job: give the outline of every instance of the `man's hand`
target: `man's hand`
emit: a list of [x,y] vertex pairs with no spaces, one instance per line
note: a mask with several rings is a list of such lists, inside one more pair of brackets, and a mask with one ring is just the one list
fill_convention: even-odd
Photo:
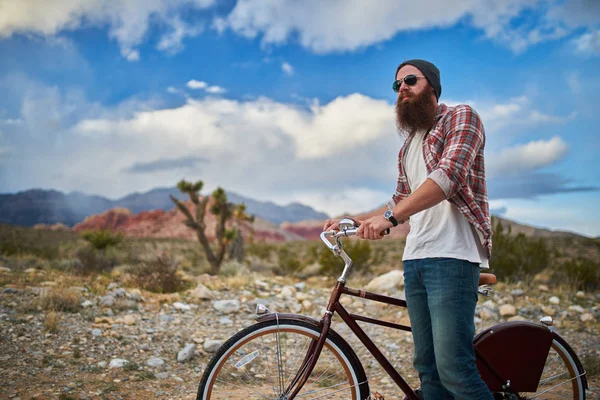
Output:
[[372,217],[364,221],[360,226],[357,231],[357,236],[358,236],[364,239],[373,240],[377,240],[383,238],[387,229],[393,227],[393,223],[384,218],[383,215]]
[[346,216],[345,216],[338,219],[328,219],[325,223],[323,227],[323,231],[335,230],[339,230],[339,221],[344,218],[352,219],[358,225],[360,225],[362,221],[360,221],[354,218]]

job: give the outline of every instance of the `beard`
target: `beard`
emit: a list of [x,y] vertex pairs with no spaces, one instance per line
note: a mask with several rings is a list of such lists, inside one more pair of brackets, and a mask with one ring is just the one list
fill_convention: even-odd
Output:
[[395,112],[396,110],[396,124],[400,135],[405,136],[412,136],[417,130],[428,130],[433,124],[437,111],[436,102],[432,99],[430,91],[425,90],[407,102],[402,101],[403,99],[399,97],[396,103]]

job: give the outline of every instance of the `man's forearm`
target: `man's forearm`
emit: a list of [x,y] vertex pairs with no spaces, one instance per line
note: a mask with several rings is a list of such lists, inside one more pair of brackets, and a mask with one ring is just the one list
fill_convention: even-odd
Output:
[[371,212],[362,214],[354,217],[354,219],[362,221],[375,216],[383,215],[387,210],[387,206],[383,206]]
[[444,191],[432,179],[426,179],[425,181],[418,189],[403,200],[397,203],[393,210],[395,218],[399,221],[402,221],[417,213],[434,206],[446,199]]

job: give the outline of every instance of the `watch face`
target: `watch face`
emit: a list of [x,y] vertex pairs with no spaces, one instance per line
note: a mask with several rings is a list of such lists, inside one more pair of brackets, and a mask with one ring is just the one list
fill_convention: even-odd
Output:
[[391,210],[387,210],[384,215],[384,218],[389,219],[393,215]]

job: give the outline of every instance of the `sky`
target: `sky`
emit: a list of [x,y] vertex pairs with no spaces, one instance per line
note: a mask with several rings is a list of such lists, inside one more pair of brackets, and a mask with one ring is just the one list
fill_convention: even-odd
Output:
[[132,193],[173,186],[181,179],[205,181],[205,193],[219,186],[244,196],[284,205],[296,201],[332,215],[368,211],[388,201],[396,188],[398,151],[403,141],[396,131],[392,85],[396,68],[404,60],[419,58],[431,61],[441,70],[442,94],[439,101],[448,105],[470,104],[482,118],[486,133],[485,154],[490,207],[496,215],[538,227],[566,230],[594,237],[600,235],[600,0],[303,0],[0,0],[0,193],[14,193],[33,188],[77,191],[116,199]]

